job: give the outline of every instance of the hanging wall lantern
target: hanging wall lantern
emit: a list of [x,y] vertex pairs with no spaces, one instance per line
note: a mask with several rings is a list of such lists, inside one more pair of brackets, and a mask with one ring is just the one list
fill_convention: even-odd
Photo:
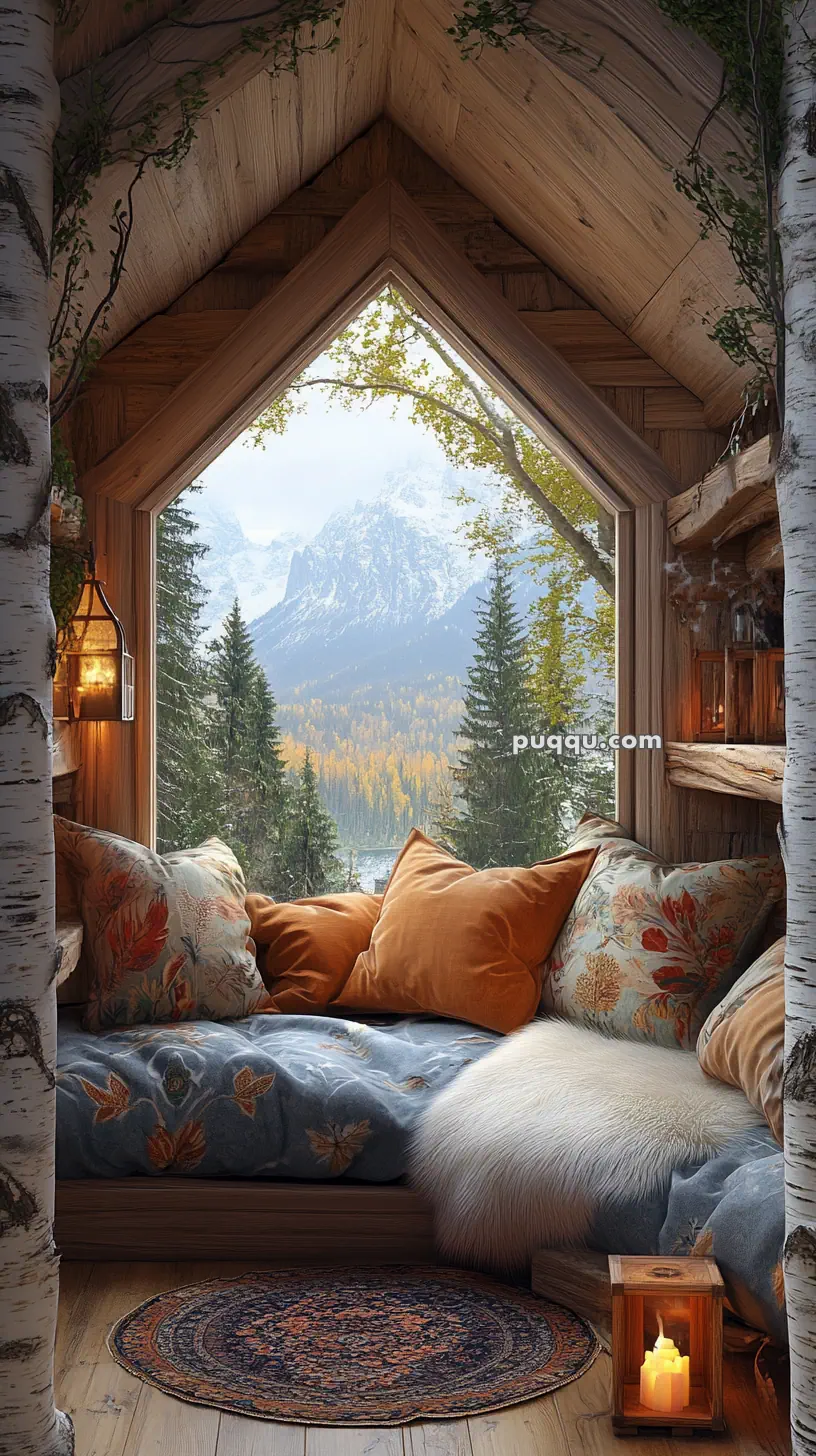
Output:
[[87,575],[76,610],[66,631],[64,644],[60,652],[53,690],[53,717],[58,720],[79,721],[132,721],[134,717],[134,692],[133,659],[127,650],[124,628],[111,608],[96,576],[94,554],[91,546]]
[[722,1320],[724,1285],[715,1261],[707,1258],[643,1257],[609,1255],[612,1301],[613,1429],[617,1434],[665,1426],[679,1433],[697,1429],[716,1431],[724,1429],[722,1389]]

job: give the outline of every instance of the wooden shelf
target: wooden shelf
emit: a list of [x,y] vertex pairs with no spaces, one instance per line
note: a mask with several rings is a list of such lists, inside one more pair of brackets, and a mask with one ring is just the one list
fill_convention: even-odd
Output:
[[775,483],[777,443],[776,437],[766,436],[753,445],[715,467],[696,485],[674,497],[667,505],[667,519],[671,540],[678,549],[694,549],[731,539],[778,519]]
[[676,786],[699,789],[781,804],[786,748],[782,745],[734,744],[687,742],[670,742],[664,748],[669,781]]

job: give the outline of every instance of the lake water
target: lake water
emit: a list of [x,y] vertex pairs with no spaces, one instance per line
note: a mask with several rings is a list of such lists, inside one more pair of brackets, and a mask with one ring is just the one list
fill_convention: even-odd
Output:
[[400,849],[396,848],[358,850],[356,856],[356,866],[363,890],[370,893],[374,893],[376,882],[387,878]]

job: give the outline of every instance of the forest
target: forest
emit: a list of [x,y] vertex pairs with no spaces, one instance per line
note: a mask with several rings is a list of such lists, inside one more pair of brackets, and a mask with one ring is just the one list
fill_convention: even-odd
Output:
[[157,654],[158,841],[163,853],[217,833],[233,847],[244,867],[249,887],[284,899],[357,887],[352,849],[400,845],[416,823],[476,866],[531,862],[559,851],[582,808],[611,809],[613,778],[607,759],[563,759],[540,753],[513,755],[512,736],[541,728],[541,709],[526,631],[513,600],[512,567],[506,553],[497,550],[487,591],[475,614],[473,662],[466,683],[429,679],[410,690],[357,690],[346,703],[303,697],[279,706],[254,654],[250,635],[236,599],[217,638],[205,648],[199,619],[205,598],[197,568],[207,548],[199,541],[196,523],[182,496],[160,516],[157,537],[158,619]]

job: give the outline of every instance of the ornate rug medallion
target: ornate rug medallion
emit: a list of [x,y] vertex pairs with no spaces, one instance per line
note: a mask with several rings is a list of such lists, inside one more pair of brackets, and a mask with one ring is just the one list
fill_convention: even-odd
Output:
[[522,1290],[470,1273],[440,1267],[393,1266],[276,1270],[202,1282],[156,1296],[119,1320],[108,1339],[112,1354],[126,1369],[172,1396],[250,1416],[306,1424],[382,1426],[422,1419],[454,1418],[497,1409],[540,1396],[581,1375],[591,1364],[599,1348],[590,1326],[565,1309]]

